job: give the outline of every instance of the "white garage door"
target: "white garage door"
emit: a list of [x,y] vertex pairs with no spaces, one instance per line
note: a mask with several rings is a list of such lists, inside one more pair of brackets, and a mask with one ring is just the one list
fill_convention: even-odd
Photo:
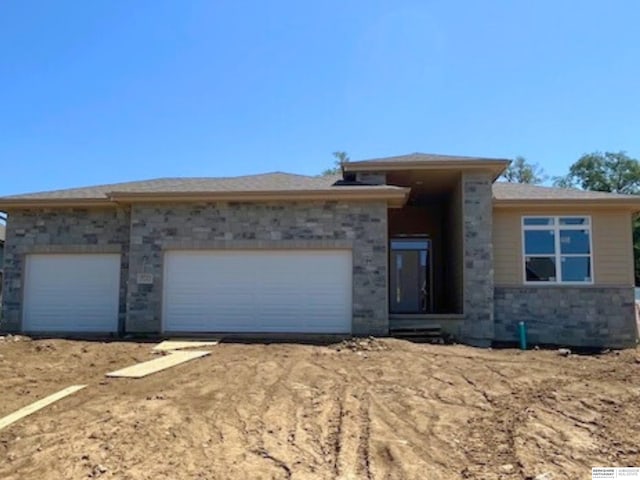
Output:
[[23,331],[55,332],[115,332],[118,328],[119,279],[120,275],[120,255],[114,254],[36,254],[27,256],[26,261],[24,304],[23,309]]
[[215,251],[180,251],[166,252],[164,260],[164,330],[170,332],[288,332],[314,333],[349,333],[351,329],[352,305],[352,263],[350,251],[334,250],[271,250],[265,251],[221,250]]

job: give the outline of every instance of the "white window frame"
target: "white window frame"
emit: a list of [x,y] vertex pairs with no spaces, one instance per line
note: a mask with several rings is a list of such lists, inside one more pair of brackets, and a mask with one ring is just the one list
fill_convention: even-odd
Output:
[[[594,285],[594,260],[592,219],[590,215],[574,214],[566,214],[564,215],[525,215],[521,217],[522,257],[522,273],[523,283],[527,285],[545,286],[570,285],[575,286]],[[535,256],[554,258],[556,267],[556,281],[528,281],[526,273],[526,258]],[[554,234],[554,254],[531,254],[527,255],[525,244],[525,230],[553,230]],[[561,253],[560,230],[588,230],[589,238],[589,254],[565,254]],[[586,257],[588,256],[590,260],[590,281],[562,281],[562,257]],[[560,218],[583,218],[587,219],[587,224],[565,225],[560,224]],[[540,218],[553,219],[553,225],[525,225],[525,220],[530,219],[542,219]]]

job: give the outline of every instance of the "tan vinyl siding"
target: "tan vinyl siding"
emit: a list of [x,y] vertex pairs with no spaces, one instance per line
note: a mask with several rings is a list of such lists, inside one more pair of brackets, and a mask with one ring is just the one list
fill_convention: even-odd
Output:
[[521,217],[528,215],[589,215],[592,220],[592,238],[594,270],[594,285],[612,285],[621,286],[634,284],[632,234],[632,217],[629,211],[602,209],[592,211],[578,210],[574,208],[561,209],[557,208],[534,209],[528,208],[523,210],[503,209],[494,209],[493,228],[494,266],[495,284],[499,286],[523,285],[522,236]]
[[627,212],[611,212],[607,214],[593,214],[593,227],[595,282],[604,285],[634,285],[632,225],[631,215]]
[[494,281],[496,285],[520,285],[522,282],[522,262],[521,241],[520,222],[521,214],[511,211],[502,211],[494,210],[493,215],[493,242],[494,274]]

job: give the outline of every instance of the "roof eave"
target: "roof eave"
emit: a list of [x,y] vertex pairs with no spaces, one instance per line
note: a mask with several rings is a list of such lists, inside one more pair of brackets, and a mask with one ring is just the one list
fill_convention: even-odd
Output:
[[61,199],[62,198],[48,199],[44,198],[36,199],[20,199],[18,198],[14,199],[6,198],[4,199],[0,199],[0,211],[6,211],[11,209],[28,208],[44,208],[52,206],[59,207],[109,207],[114,205],[112,201],[107,198]]
[[390,206],[402,206],[406,201],[410,192],[409,188],[394,187],[390,188],[372,188],[358,187],[348,190],[341,187],[332,187],[328,189],[312,190],[243,191],[219,192],[169,192],[165,193],[151,192],[111,192],[108,197],[117,203],[134,203],[204,201],[272,201],[347,200],[355,201],[384,200],[388,202]]
[[493,199],[493,203],[494,207],[503,208],[549,207],[565,207],[570,206],[596,208],[617,208],[629,210],[635,212],[640,210],[640,196],[636,199],[616,198],[582,199]]
[[113,207],[119,204],[140,203],[154,203],[208,201],[237,201],[241,202],[254,201],[305,201],[340,200],[361,201],[382,200],[387,202],[390,207],[400,207],[405,204],[410,192],[410,188],[392,187],[373,188],[359,187],[346,190],[342,187],[332,187],[328,189],[312,190],[247,191],[217,192],[111,192],[104,198],[68,199],[57,198],[53,199],[0,199],[0,211],[5,211],[13,209],[32,208],[96,207]]
[[450,161],[443,160],[433,161],[369,161],[349,162],[345,163],[344,167],[345,171],[355,172],[390,171],[417,170],[441,170],[482,171],[491,171],[497,179],[510,164],[510,160],[482,160],[478,160]]

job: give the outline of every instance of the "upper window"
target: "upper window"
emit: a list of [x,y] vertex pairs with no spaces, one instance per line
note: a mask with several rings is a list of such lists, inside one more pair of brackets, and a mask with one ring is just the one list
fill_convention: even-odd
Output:
[[576,284],[593,283],[591,239],[591,224],[590,217],[584,216],[529,216],[522,219],[523,238],[525,283],[568,283]]

